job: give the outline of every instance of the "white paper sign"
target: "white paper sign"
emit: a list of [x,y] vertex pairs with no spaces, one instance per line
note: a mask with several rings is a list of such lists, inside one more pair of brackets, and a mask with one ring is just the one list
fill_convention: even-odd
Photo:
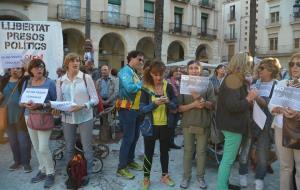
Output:
[[270,100],[269,104],[275,107],[284,107],[282,108],[288,107],[297,111],[300,111],[300,88],[291,87],[275,86],[274,89],[271,100]]
[[18,68],[22,67],[22,54],[20,53],[1,53],[0,56],[0,61],[2,68],[6,69],[11,68]]
[[[49,77],[53,79],[57,78],[56,71],[58,67],[60,67],[63,62],[63,41],[61,24],[60,22],[46,21],[8,21],[0,20],[0,55],[4,55],[4,56],[13,54],[22,55],[22,60],[30,60],[38,58],[43,60],[46,64],[46,68],[49,72]],[[0,74],[3,74],[5,68],[9,68],[6,66],[9,65],[1,63],[0,66]],[[12,63],[18,61],[14,58],[12,56],[10,60],[5,59],[8,64],[8,62]]]
[[264,126],[266,122],[267,117],[266,116],[264,112],[263,111],[256,102],[255,100],[253,108],[253,119],[258,126],[263,130]]
[[51,108],[56,109],[62,111],[69,111],[72,107],[73,106],[77,105],[78,104],[68,101],[50,101],[51,107]]
[[258,90],[259,96],[269,97],[270,95],[270,94],[273,84],[261,84]]
[[196,92],[200,93],[206,91],[208,87],[209,82],[209,78],[207,77],[195,76],[185,75],[181,75],[180,90],[180,94],[191,94],[191,92]]
[[21,99],[21,103],[28,103],[30,102],[42,104],[45,100],[48,93],[48,89],[34,88],[26,88],[22,95]]

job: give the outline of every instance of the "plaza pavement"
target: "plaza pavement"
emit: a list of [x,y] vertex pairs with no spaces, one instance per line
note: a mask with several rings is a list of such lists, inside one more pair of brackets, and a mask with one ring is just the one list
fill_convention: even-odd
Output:
[[[103,160],[104,164],[104,167],[101,173],[93,175],[88,186],[81,189],[90,190],[136,190],[140,189],[144,173],[135,171],[133,172],[137,177],[133,180],[125,180],[116,176],[116,170],[118,162],[118,155],[121,142],[110,145],[110,153],[108,157]],[[33,168],[33,173],[24,173],[22,169],[10,173],[7,169],[12,162],[12,157],[8,143],[5,145],[0,145],[0,189],[7,190],[38,190],[43,189],[43,182],[32,184],[30,182],[31,177],[37,173],[37,163],[34,151],[32,151],[32,159],[31,163]],[[169,171],[171,176],[176,183],[176,187],[168,187],[159,182],[161,173],[159,157],[159,153],[158,142],[156,146],[151,176],[151,185],[150,190],[178,190],[180,183],[183,169],[182,165],[183,149],[170,151],[170,158]],[[215,190],[217,178],[217,163],[212,159],[208,160],[205,178],[208,185],[208,190]],[[265,179],[265,190],[279,190],[279,166],[278,161],[272,164],[275,174],[268,174]],[[63,160],[57,162],[56,173],[56,184],[50,189],[57,190],[66,189],[64,183],[66,177],[65,164]],[[238,183],[238,164],[236,163],[233,169],[230,180],[234,183]],[[195,167],[193,167],[193,177],[189,188],[187,189],[194,190],[199,189],[198,185],[195,178]],[[249,186],[243,190],[254,190],[254,175],[252,171],[248,177]],[[182,137],[180,134],[176,139],[176,144],[182,144]],[[53,150],[56,145],[57,146],[55,141],[51,141],[51,147]],[[138,162],[142,163],[141,160],[137,159]]]

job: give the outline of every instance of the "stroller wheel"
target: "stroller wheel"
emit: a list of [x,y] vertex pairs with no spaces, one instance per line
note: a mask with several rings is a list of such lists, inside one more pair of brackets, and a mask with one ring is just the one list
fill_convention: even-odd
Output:
[[103,168],[103,163],[102,159],[101,159],[94,157],[93,160],[93,166],[92,171],[93,173],[97,173],[101,171]]

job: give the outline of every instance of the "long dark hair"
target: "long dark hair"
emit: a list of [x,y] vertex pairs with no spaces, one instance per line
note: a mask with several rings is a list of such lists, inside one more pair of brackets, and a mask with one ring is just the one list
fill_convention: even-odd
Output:
[[156,60],[154,60],[150,65],[150,66],[145,69],[144,73],[143,82],[148,85],[154,86],[154,82],[152,77],[150,73],[156,73],[154,74],[158,73],[163,76],[164,73],[166,69],[166,67],[163,62]]

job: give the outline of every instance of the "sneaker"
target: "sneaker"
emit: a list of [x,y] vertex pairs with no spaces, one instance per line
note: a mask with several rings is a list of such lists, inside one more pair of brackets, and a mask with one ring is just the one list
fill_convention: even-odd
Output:
[[205,181],[204,177],[198,177],[198,182],[201,189],[206,189],[207,187],[207,185]]
[[55,179],[54,174],[51,174],[47,175],[45,180],[44,187],[45,188],[49,188],[53,186],[54,184]]
[[20,168],[22,166],[20,164],[16,163],[12,164],[8,169],[10,171],[14,171]]
[[143,167],[139,164],[135,162],[132,162],[128,164],[128,168],[131,169],[139,171],[142,171],[143,169]]
[[255,182],[255,190],[263,190],[264,188],[264,181],[260,179],[256,179]]
[[31,179],[31,183],[37,183],[45,179],[46,178],[46,174],[40,171],[39,171],[36,176]]
[[150,186],[150,179],[147,177],[145,177],[143,181],[143,186],[141,190],[148,190]]
[[131,173],[129,172],[127,168],[122,168],[124,169],[118,169],[117,172],[117,176],[122,177],[126,179],[133,179],[136,177]]
[[161,182],[171,187],[174,187],[175,186],[175,182],[171,179],[169,175],[165,174],[167,175],[162,176],[161,178]]
[[190,178],[183,178],[180,185],[180,188],[184,188],[184,189],[188,188],[190,182]]
[[248,183],[247,179],[248,177],[248,175],[246,174],[244,175],[239,175],[239,180],[240,186],[244,188],[247,187]]
[[23,166],[24,172],[24,173],[28,173],[32,172],[32,167],[28,164]]

